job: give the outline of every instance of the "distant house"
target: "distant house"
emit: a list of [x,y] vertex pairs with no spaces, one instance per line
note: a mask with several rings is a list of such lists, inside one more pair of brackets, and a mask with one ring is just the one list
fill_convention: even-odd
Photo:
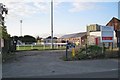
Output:
[[87,32],[80,32],[82,33],[77,33],[65,35],[61,37],[62,40],[71,42],[76,44],[77,45],[84,45],[85,43],[86,38],[87,34]]
[[[46,43],[51,43],[51,36],[48,37],[43,40],[45,44]],[[53,43],[57,43],[57,37],[53,37]]]
[[114,17],[105,25],[108,26],[114,27],[114,29],[115,31],[120,30],[120,20]]
[[120,31],[120,20],[114,17],[105,25],[109,26],[114,27],[115,33],[116,31],[116,37],[120,34],[117,34],[117,31]]
[[112,27],[114,27],[115,34],[116,38],[117,38],[117,44],[118,42],[118,38],[117,37],[120,37],[120,34],[119,35],[118,30],[120,32],[120,20],[114,17],[105,25]]

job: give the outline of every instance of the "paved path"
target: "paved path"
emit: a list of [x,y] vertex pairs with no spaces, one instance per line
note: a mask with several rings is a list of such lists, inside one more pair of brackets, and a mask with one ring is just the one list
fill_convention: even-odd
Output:
[[[96,73],[101,72],[105,72],[114,71],[110,73],[112,74],[108,76],[108,75],[105,77],[113,78],[117,78],[118,76],[118,71],[117,73],[118,67],[118,60],[114,59],[110,59],[96,60],[90,60],[72,61],[64,61],[60,59],[58,59],[64,55],[65,55],[65,51],[61,50],[62,51],[32,51],[20,52],[16,53],[18,58],[16,60],[8,62],[3,64],[3,77],[7,78],[18,77],[16,78],[38,77],[44,77],[49,76],[47,77],[61,75],[67,75],[67,77],[70,73],[70,75],[77,74],[77,75],[81,74]],[[97,76],[100,77],[102,77],[101,76]],[[65,76],[60,76],[63,77]],[[78,77],[80,76],[75,76]],[[88,77],[90,76],[85,76]],[[91,76],[94,77],[96,76]],[[100,75],[100,73],[98,74]]]

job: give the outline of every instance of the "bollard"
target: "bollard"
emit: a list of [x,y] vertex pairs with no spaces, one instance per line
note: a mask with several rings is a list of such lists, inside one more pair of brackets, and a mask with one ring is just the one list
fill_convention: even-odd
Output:
[[72,48],[72,56],[74,59],[75,55],[75,48]]
[[66,45],[66,60],[68,60],[68,45]]
[[68,60],[68,52],[69,46],[69,42],[67,40],[66,49],[66,60]]

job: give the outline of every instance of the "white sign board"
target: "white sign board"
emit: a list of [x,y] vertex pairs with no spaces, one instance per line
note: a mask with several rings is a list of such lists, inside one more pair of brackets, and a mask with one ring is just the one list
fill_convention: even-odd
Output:
[[101,26],[101,42],[113,42],[114,34],[114,27],[108,26]]

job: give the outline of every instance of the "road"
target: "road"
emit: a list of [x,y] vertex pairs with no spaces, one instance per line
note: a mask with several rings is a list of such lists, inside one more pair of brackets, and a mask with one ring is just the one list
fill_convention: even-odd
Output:
[[59,51],[55,50],[57,51],[31,51],[17,52],[17,59],[16,59],[12,61],[7,62],[2,65],[3,66],[2,71],[3,69],[3,78],[37,78],[44,78],[48,77],[49,78],[53,77],[58,78],[84,78],[97,78],[118,78],[118,60],[116,59],[109,59],[93,60],[89,60],[71,61],[64,61],[61,59],[59,58],[66,54],[64,50]]
[[[72,74],[56,75],[44,76],[32,76],[29,78],[40,78],[38,77],[45,78],[117,78],[118,77],[117,74],[118,76],[117,72],[119,71],[115,70],[113,70],[109,71],[97,72],[84,73]],[[110,77],[111,76],[113,77]]]

